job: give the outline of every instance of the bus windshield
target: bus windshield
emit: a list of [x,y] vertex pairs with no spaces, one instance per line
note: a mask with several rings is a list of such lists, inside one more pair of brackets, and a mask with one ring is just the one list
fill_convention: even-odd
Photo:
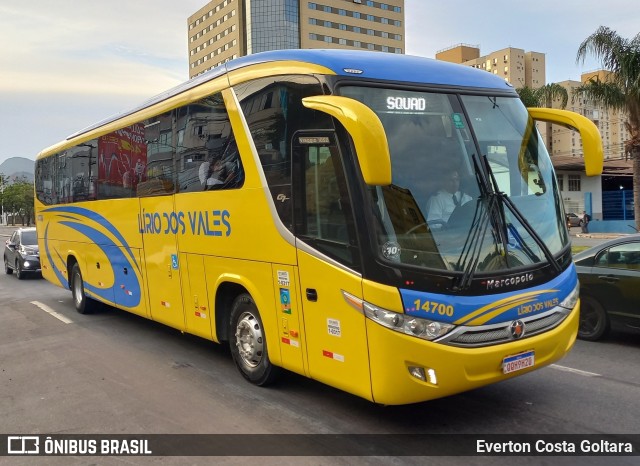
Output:
[[361,101],[377,113],[386,131],[392,162],[392,185],[367,187],[374,211],[377,253],[383,260],[409,266],[469,273],[496,271],[535,266],[554,261],[554,257],[570,243],[563,225],[562,206],[551,161],[533,121],[517,96],[462,95],[350,86],[343,86],[339,94]]

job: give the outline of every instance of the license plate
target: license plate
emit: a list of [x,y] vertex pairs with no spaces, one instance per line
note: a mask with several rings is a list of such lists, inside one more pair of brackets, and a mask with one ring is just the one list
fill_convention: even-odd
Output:
[[508,356],[504,358],[502,363],[503,373],[506,374],[514,372],[528,368],[534,366],[535,360],[534,355],[534,351],[527,351],[519,354]]

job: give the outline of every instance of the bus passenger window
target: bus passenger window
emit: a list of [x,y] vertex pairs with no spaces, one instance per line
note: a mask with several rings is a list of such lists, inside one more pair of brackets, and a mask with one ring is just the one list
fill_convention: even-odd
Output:
[[188,192],[236,188],[241,186],[244,178],[240,176],[241,170],[241,162],[239,157],[227,111],[221,94],[217,93],[196,103],[179,108],[175,111],[178,139],[176,147],[176,164],[178,171],[178,188],[180,192]]
[[135,196],[136,188],[139,179],[136,175],[136,165],[140,164],[142,160],[146,160],[146,146],[144,138],[145,128],[143,124],[135,124],[114,131],[98,138],[97,147],[97,167],[98,197],[103,199],[126,198]]
[[141,122],[143,146],[135,162],[133,171],[136,196],[154,196],[174,193],[174,180],[173,159],[174,147],[172,113],[168,112]]

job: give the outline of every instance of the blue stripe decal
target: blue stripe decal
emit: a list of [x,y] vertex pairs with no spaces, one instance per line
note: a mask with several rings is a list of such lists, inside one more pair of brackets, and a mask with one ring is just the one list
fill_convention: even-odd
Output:
[[[69,285],[68,281],[64,275],[56,264],[52,257],[51,252],[49,248],[48,235],[49,225],[46,226],[44,237],[45,253],[56,277],[62,287],[68,289]],[[56,254],[60,262],[65,263],[64,260],[56,250]]]
[[[60,224],[67,226],[83,234],[96,244],[103,252],[109,260],[114,274],[114,283],[112,287],[108,288],[100,288],[84,281],[85,290],[107,301],[111,302],[114,296],[117,303],[125,307],[134,307],[140,304],[140,286],[134,274],[130,275],[125,275],[123,269],[120,265],[131,267],[130,263],[122,252],[120,248],[105,235],[91,227],[80,223],[63,221]],[[119,266],[113,267],[114,263]]]
[[[65,213],[70,213],[93,220],[104,228],[117,238],[118,240],[127,251],[131,259],[136,266],[139,272],[140,270],[139,266],[135,257],[126,241],[119,231],[105,218],[99,214],[87,209],[78,207],[54,207],[43,210],[44,213],[54,212]],[[60,215],[66,218],[77,220],[76,218],[64,215]]]
[[[140,267],[131,248],[122,235],[111,223],[102,216],[85,208],[75,207],[54,207],[42,211],[46,213],[52,213],[59,217],[58,225],[69,228],[85,236],[101,250],[107,258],[113,274],[113,284],[109,287],[101,287],[83,280],[83,285],[88,295],[95,296],[109,303],[115,302],[126,308],[132,308],[138,306],[141,301],[141,287],[136,269],[140,272]],[[49,236],[49,228],[51,224],[47,223],[44,236],[45,253],[57,279],[63,288],[69,288],[69,280],[61,270],[66,268],[66,258],[58,251],[51,248]],[[117,239],[116,241],[90,224],[103,229]],[[128,274],[123,273],[125,268],[129,270]]]
[[577,276],[575,267],[572,263],[562,274],[545,284],[518,291],[478,296],[457,296],[400,289],[401,296],[405,313],[412,316],[461,325],[482,325],[499,323],[539,314],[547,311],[556,306],[566,298],[577,286]]

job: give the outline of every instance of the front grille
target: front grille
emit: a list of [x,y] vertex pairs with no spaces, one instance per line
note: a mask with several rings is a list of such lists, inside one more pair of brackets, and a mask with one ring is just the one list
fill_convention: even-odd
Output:
[[[514,341],[509,328],[512,321],[486,326],[470,327],[459,327],[450,334],[437,342],[454,346],[467,347],[473,347],[486,346]],[[561,308],[555,308],[560,310],[551,311],[551,312],[521,320],[525,323],[525,335],[520,339],[524,339],[545,332],[559,325],[568,316],[568,311]]]

